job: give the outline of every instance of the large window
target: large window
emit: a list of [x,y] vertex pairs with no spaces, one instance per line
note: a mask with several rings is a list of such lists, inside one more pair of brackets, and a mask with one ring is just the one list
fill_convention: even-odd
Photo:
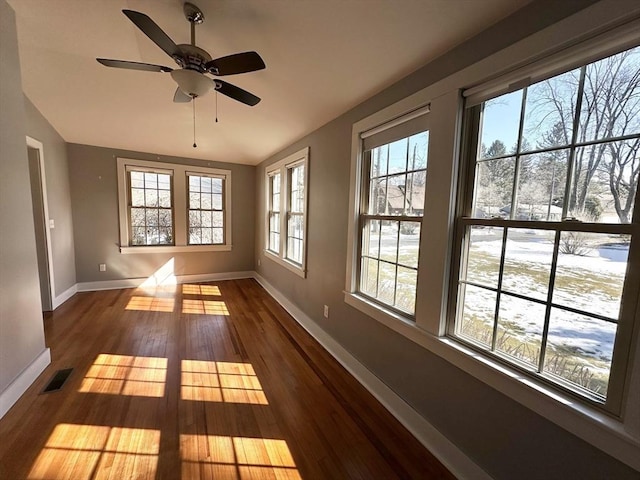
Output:
[[272,259],[301,276],[305,276],[306,250],[306,215],[307,207],[308,163],[309,149],[306,148],[286,158],[267,167],[266,173],[267,183],[266,246],[267,257]]
[[118,158],[118,173],[121,253],[127,253],[227,250],[231,249],[230,214],[230,171],[192,166]]
[[410,315],[414,315],[418,272],[418,261],[421,226],[425,203],[426,171],[428,144],[428,132],[424,131],[364,151],[362,201],[363,208],[360,215],[362,233],[360,253],[359,288],[360,293],[376,301]]
[[471,158],[463,216],[457,222],[463,243],[457,282],[457,312],[449,333],[470,345],[529,374],[605,406],[607,410],[619,414],[638,294],[637,281],[630,281],[630,258],[637,256],[639,213],[635,212],[640,168],[640,46],[472,105],[466,112]]

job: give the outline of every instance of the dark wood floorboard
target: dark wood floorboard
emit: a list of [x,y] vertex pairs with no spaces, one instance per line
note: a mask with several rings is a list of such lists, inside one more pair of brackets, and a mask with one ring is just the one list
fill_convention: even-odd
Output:
[[[453,479],[452,475],[252,279],[147,289],[127,289],[77,294],[44,320],[47,345],[51,348],[52,363],[0,422],[0,479],[14,480],[25,479],[151,479],[155,480],[220,479]],[[64,387],[56,393],[40,394],[56,370],[74,368]]]

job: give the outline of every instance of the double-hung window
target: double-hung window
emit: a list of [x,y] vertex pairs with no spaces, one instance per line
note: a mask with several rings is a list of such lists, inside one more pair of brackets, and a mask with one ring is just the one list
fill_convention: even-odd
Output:
[[306,266],[306,235],[308,168],[309,149],[305,148],[266,168],[267,201],[266,228],[267,234],[265,249],[268,258],[272,259],[301,276],[305,276]]
[[355,293],[382,308],[397,313],[403,317],[414,318],[418,278],[418,263],[427,180],[427,162],[429,135],[427,122],[429,107],[427,106],[360,133],[359,192],[357,212],[358,237],[353,239],[357,244],[357,259],[353,262],[355,270],[355,284],[351,287]]
[[461,248],[456,279],[457,306],[449,334],[496,359],[619,415],[638,299],[639,214],[637,206],[640,165],[640,46],[532,83],[469,102],[465,114],[470,162],[466,178],[466,198],[457,224]]
[[175,252],[225,250],[231,250],[230,171],[197,166],[117,158],[121,253],[142,253],[166,251]]
[[131,234],[131,245],[135,246],[156,245],[173,245],[174,239],[173,230],[172,171],[157,169],[143,169],[132,165],[127,169],[127,179],[130,193],[128,205],[128,221]]

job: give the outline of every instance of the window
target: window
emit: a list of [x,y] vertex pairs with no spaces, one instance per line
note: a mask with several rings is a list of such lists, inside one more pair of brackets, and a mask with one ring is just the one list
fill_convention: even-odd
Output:
[[462,250],[457,277],[457,307],[450,335],[524,372],[604,407],[615,414],[620,413],[638,292],[637,280],[630,281],[630,258],[637,257],[639,213],[635,212],[640,166],[640,47],[613,55],[467,107],[466,121],[470,131],[468,151],[472,153],[462,217],[458,221]]
[[414,314],[415,306],[420,235],[425,199],[428,132],[424,131],[395,141],[378,146],[364,152],[364,160],[363,210],[360,215],[362,234],[360,254],[359,292],[387,306],[395,308],[410,315]]
[[121,253],[141,253],[165,251],[177,252],[185,251],[231,250],[230,215],[230,171],[167,163],[118,158],[118,175]]
[[206,176],[188,172],[187,175],[189,183],[189,244],[194,245],[224,244],[224,176]]
[[159,170],[153,171],[142,171],[132,166],[128,171],[128,177],[130,189],[129,218],[132,245],[173,245],[173,213],[171,179],[171,172]]
[[370,314],[373,306],[376,315],[399,317],[413,321],[415,317],[418,282],[418,262],[421,240],[427,183],[427,161],[429,137],[428,126],[429,105],[407,105],[408,111],[398,115],[394,104],[388,117],[367,118],[354,127],[354,167],[355,188],[352,192],[352,218],[354,223],[349,230],[349,239],[352,256],[347,265],[347,286],[346,301]]
[[307,178],[309,149],[306,148],[268,167],[266,171],[267,181],[267,226],[266,251],[267,257],[272,259],[301,276],[305,274],[307,188],[308,183]]
[[269,215],[269,237],[268,250],[274,253],[278,254],[280,250],[280,192],[281,176],[279,171],[276,171],[269,175],[269,196],[270,200]]

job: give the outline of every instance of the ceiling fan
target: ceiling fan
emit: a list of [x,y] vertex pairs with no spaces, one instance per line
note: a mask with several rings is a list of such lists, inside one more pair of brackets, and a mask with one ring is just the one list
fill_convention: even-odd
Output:
[[249,106],[255,106],[261,99],[246,90],[219,79],[212,79],[206,75],[222,76],[246,73],[264,69],[266,65],[259,54],[254,51],[243,52],[213,59],[210,54],[195,45],[195,26],[204,22],[204,15],[198,7],[186,1],[183,7],[184,15],[191,25],[191,44],[176,44],[150,17],[137,11],[123,10],[124,14],[149,38],[173,59],[180,68],[174,69],[164,66],[138,62],[100,58],[95,59],[101,64],[110,67],[164,73],[169,73],[178,86],[174,95],[173,102],[186,103],[213,90]]

